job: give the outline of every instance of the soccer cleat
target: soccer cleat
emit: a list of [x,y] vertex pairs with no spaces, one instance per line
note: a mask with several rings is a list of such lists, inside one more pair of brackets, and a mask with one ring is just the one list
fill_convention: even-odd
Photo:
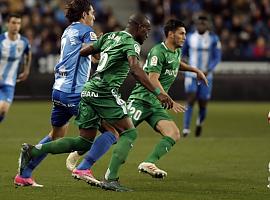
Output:
[[75,168],[77,164],[77,163],[79,160],[81,156],[79,155],[77,151],[70,153],[66,160],[66,166],[68,170],[72,172]]
[[195,132],[195,137],[200,137],[201,135],[202,130],[202,126],[198,126],[197,124]]
[[14,182],[15,186],[20,186],[24,187],[25,186],[38,187],[42,187],[44,186],[37,183],[32,179],[34,178],[24,178],[22,177],[18,174],[17,174],[14,179]]
[[19,158],[18,163],[19,161],[19,167],[18,169],[19,175],[22,175],[23,170],[27,167],[30,161],[32,156],[31,155],[31,151],[33,147],[32,145],[24,143],[25,144],[22,144],[21,152]]
[[138,167],[139,172],[141,172],[146,173],[150,175],[154,178],[163,178],[167,176],[167,172],[165,172],[165,171],[158,168],[155,164],[147,162],[142,162]]
[[183,137],[187,137],[190,133],[190,129],[183,129],[182,134],[183,132]]
[[93,175],[91,170],[87,169],[86,170],[82,170],[74,169],[72,172],[72,177],[74,177],[74,178],[79,180],[83,180],[89,184],[93,186],[101,187],[100,186],[100,181],[96,179]]
[[128,188],[121,185],[120,186],[119,178],[118,178],[114,180],[106,180],[102,181],[100,185],[102,189],[106,190],[110,190],[118,192],[130,192],[134,190]]

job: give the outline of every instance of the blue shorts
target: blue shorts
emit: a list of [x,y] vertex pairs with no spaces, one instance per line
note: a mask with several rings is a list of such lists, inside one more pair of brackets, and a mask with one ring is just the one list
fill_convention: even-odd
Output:
[[52,126],[61,127],[65,125],[70,119],[72,116],[76,116],[78,113],[78,106],[81,98],[80,93],[67,93],[56,90],[53,90],[52,93],[52,97],[53,107],[51,115],[51,122]]
[[188,93],[196,93],[198,99],[205,100],[209,100],[211,98],[212,86],[213,79],[208,79],[208,87],[203,83],[199,82],[198,84],[197,78],[189,77],[185,77],[184,83],[185,87],[185,92]]
[[12,102],[14,97],[15,87],[10,85],[0,85],[0,101],[4,101],[9,103],[11,104]]

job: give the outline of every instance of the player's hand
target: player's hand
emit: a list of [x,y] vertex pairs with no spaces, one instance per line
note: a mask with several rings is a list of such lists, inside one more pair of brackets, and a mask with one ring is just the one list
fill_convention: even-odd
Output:
[[205,75],[202,71],[198,70],[197,75],[197,79],[204,82],[204,84],[208,86],[208,81]]
[[184,112],[186,111],[186,107],[180,104],[173,101],[173,108],[172,109],[175,113]]
[[20,82],[25,81],[28,77],[29,73],[25,72],[23,72],[19,74],[17,78],[16,82]]
[[159,101],[160,101],[162,105],[165,109],[169,109],[173,108],[173,101],[168,95],[160,93],[157,97]]

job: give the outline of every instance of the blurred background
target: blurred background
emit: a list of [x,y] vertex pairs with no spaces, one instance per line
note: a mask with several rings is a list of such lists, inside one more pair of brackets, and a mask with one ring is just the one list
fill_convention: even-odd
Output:
[[[92,2],[96,13],[95,30],[97,33],[122,30],[125,26],[129,15],[137,11],[145,13],[150,19],[153,26],[150,36],[143,46],[142,59],[143,61],[149,49],[155,44],[163,40],[163,23],[170,18],[178,18],[185,22],[188,31],[193,29],[194,24],[193,20],[195,14],[202,11],[206,11],[210,16],[212,22],[211,29],[219,35],[222,45],[222,61],[216,69],[215,81],[213,91],[213,100],[246,100],[265,101],[270,100],[270,0],[131,0],[127,1],[119,0],[93,0]],[[15,99],[49,99],[54,78],[53,73],[53,69],[59,58],[60,46],[60,41],[63,30],[69,25],[64,14],[64,1],[58,0],[0,0],[0,15],[1,33],[6,30],[5,20],[10,12],[17,12],[22,13],[23,17],[22,33],[29,39],[32,46],[33,58],[30,78],[25,82],[17,85]],[[183,89],[183,76],[180,75],[171,89],[170,93],[175,99],[180,100],[186,99]],[[134,83],[133,79],[129,77],[125,86],[123,95],[125,99]]]

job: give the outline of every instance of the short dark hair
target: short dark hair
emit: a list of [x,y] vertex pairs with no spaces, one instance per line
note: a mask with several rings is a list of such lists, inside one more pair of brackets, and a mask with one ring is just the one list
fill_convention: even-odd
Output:
[[10,13],[7,18],[7,22],[8,20],[9,22],[12,17],[17,18],[22,18],[21,14],[17,13]]
[[164,30],[164,31],[166,38],[168,35],[169,31],[173,31],[173,32],[177,30],[179,27],[184,27],[185,29],[185,26],[183,22],[179,20],[175,19],[170,19],[170,21],[169,19],[165,25]]
[[65,7],[66,9],[66,17],[70,22],[74,22],[78,21],[82,18],[83,14],[83,12],[87,12],[88,13],[90,9],[91,4],[90,0],[69,0]]

